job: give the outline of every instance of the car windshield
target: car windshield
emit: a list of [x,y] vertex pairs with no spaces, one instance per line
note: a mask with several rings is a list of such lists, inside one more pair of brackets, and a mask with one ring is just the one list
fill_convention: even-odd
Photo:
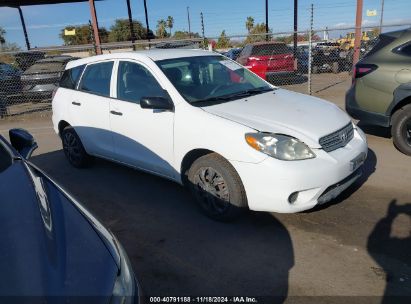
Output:
[[252,95],[259,94],[273,90],[273,88],[261,79],[237,63],[222,56],[214,56],[201,56],[172,59],[157,61],[157,64],[183,97],[191,104],[201,106],[228,101]]

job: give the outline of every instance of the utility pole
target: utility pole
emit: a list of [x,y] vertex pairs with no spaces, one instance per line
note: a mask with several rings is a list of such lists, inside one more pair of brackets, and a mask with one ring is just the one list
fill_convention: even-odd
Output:
[[95,5],[94,0],[89,0],[90,9],[92,20],[92,24],[94,36],[94,39],[96,47],[96,54],[98,55],[102,54],[100,39],[99,34],[98,23],[96,13]]
[[308,67],[308,91],[309,95],[312,95],[312,85],[311,81],[312,67],[312,42],[313,24],[313,17],[314,7],[312,3],[311,5],[310,26],[309,37],[309,48]]
[[295,67],[296,69],[297,61],[297,39],[298,23],[297,25],[298,19],[298,0],[294,0],[294,26],[293,45],[293,51],[294,57]]
[[203,46],[204,50],[206,48],[205,43],[205,34],[204,25],[203,14],[202,12],[200,13],[201,21],[202,34],[203,42]]
[[356,20],[355,35],[354,46],[353,65],[353,69],[355,65],[358,62],[360,54],[361,36],[362,17],[363,5],[363,0],[357,0],[356,15]]
[[191,39],[191,24],[190,19],[189,8],[187,5],[187,12],[188,24],[189,36]]
[[380,25],[379,30],[380,28],[380,35],[382,32],[383,16],[384,8],[384,0],[381,0],[381,5],[380,20]]
[[97,50],[95,41],[93,33],[93,27],[90,19],[89,22],[89,27],[90,39],[96,54],[96,50]]
[[130,31],[131,39],[133,50],[135,50],[135,44],[134,46],[135,40],[135,35],[133,23],[132,16],[130,1],[131,0],[126,0],[127,6],[128,15]]
[[268,21],[268,0],[265,0],[265,25],[266,37],[267,42],[268,40],[268,34],[269,30]]
[[145,18],[147,32],[146,33],[148,41],[148,47],[150,50],[150,32],[148,18],[147,7],[146,0],[144,0],[144,4]]
[[25,22],[22,11],[20,6],[16,7],[18,8],[19,14],[23,29],[23,31],[25,39],[27,50],[29,50],[31,49],[26,27]]

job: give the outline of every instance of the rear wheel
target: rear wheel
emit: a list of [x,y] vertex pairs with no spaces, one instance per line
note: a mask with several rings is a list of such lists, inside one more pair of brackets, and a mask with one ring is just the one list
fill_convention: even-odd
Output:
[[223,221],[231,220],[239,216],[247,205],[247,200],[244,188],[240,178],[231,164],[222,157],[215,153],[211,153],[197,159],[192,165],[188,173],[189,187],[203,211],[210,217],[216,220]]
[[61,135],[64,153],[70,164],[77,168],[83,168],[89,166],[91,163],[92,157],[86,152],[80,139],[72,126],[67,126],[63,130]]
[[410,104],[403,107],[395,112],[392,117],[392,130],[391,130],[394,143],[395,146],[403,153],[411,156],[411,104]]
[[319,73],[319,67],[315,65],[312,67],[312,73],[315,74]]

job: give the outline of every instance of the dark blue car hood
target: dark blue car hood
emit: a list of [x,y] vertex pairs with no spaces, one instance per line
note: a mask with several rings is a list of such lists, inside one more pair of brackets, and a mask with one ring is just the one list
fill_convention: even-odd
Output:
[[118,272],[118,265],[115,257],[108,247],[107,243],[97,231],[93,224],[65,194],[47,178],[21,160],[16,160],[12,165],[0,174],[0,295],[5,296],[95,296],[102,297],[99,302],[107,302],[112,292],[115,279]]

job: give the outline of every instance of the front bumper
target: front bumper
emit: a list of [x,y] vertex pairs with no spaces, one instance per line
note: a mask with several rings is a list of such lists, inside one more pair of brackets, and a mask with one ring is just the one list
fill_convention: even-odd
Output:
[[[231,162],[241,177],[247,196],[249,208],[252,210],[285,213],[292,213],[310,209],[320,203],[324,203],[332,199],[353,183],[357,179],[344,181],[356,172],[358,168],[352,168],[352,161],[361,154],[367,154],[368,148],[364,133],[357,127],[354,133],[354,138],[344,147],[328,153],[320,149],[314,149],[317,158],[298,161],[283,161],[270,157],[257,164],[233,161]],[[297,198],[293,203],[289,202],[290,194],[298,192]],[[336,188],[329,196],[325,196],[332,188]]]

